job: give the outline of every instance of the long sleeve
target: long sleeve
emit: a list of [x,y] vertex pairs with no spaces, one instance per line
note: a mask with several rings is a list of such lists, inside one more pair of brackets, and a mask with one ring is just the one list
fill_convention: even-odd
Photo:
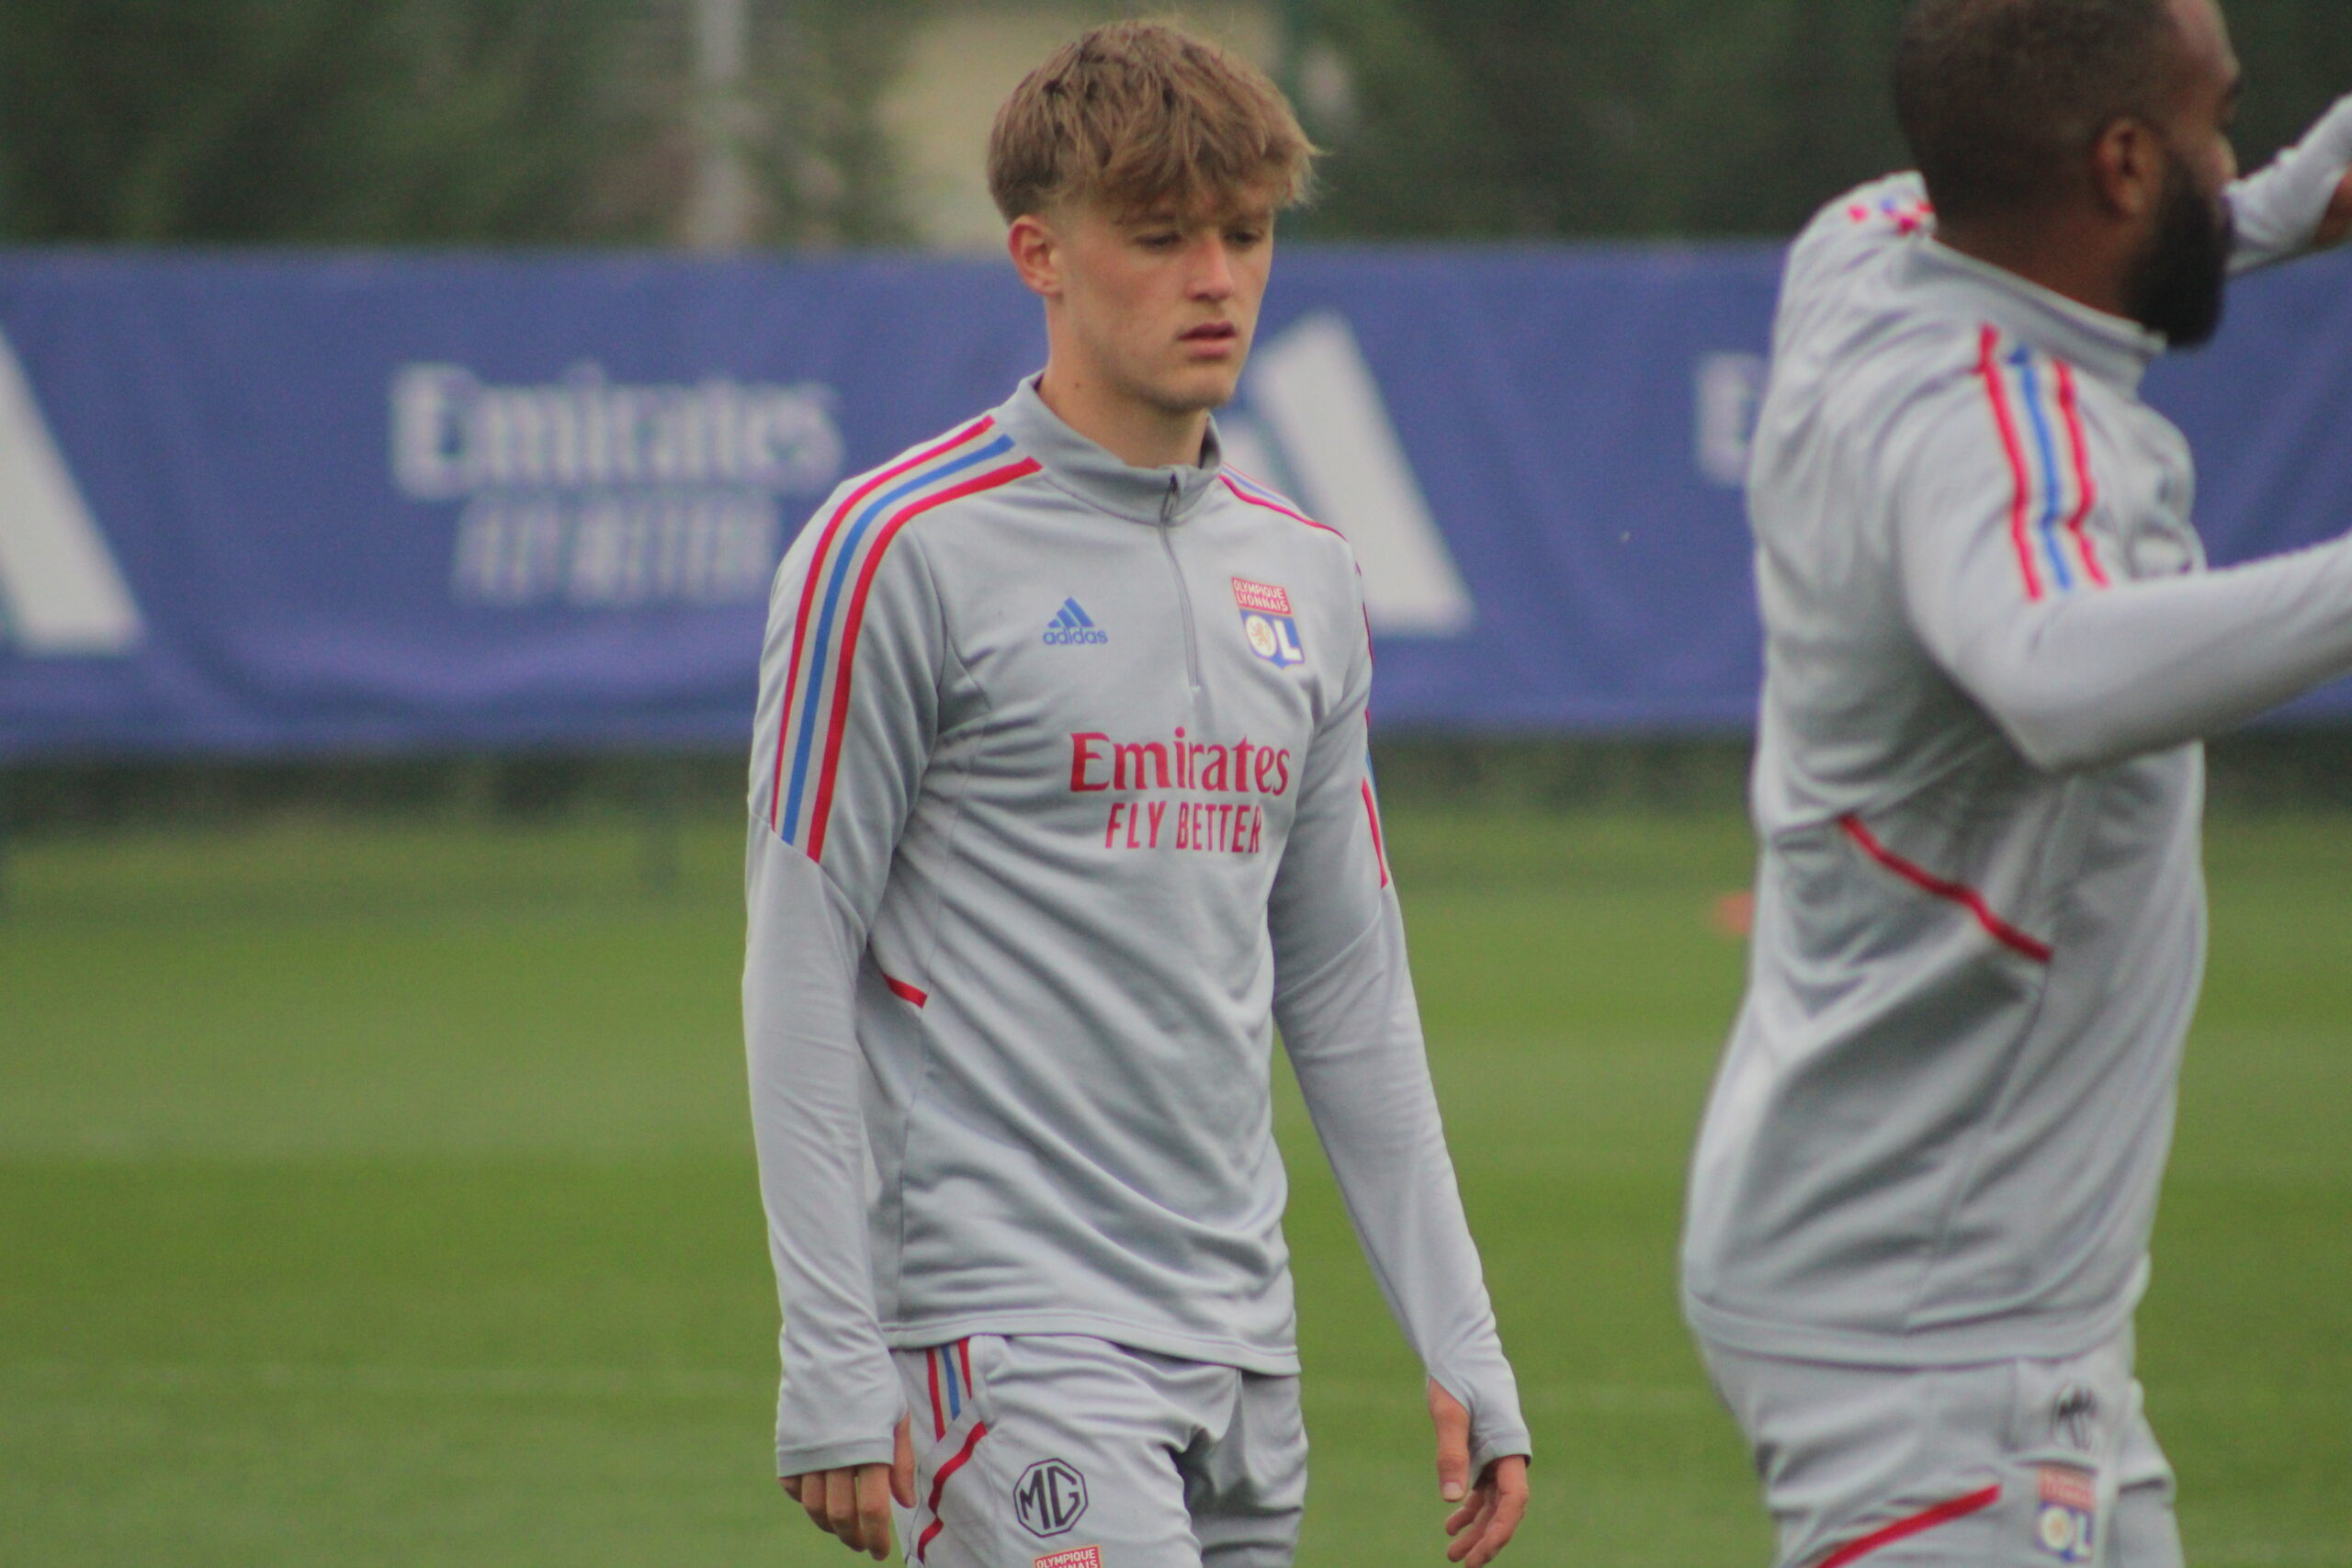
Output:
[[1276,964],[1275,1017],[1314,1122],[1383,1295],[1430,1375],[1465,1405],[1471,1416],[1474,1473],[1499,1456],[1532,1452],[1513,1375],[1504,1356],[1445,1141],[1422,1039],[1396,898],[1387,874],[1367,759],[1368,646],[1358,644],[1342,701],[1318,727],[1305,769],[1302,794],[1268,910]]
[[2337,102],[2296,145],[2284,152],[2266,168],[2231,186],[2228,197],[2236,225],[2232,270],[2241,272],[2294,257],[2311,248],[2333,199],[2346,173],[2352,171],[2352,96]]
[[[1983,707],[2031,762],[2051,773],[2087,769],[2182,744],[2251,718],[2352,668],[2352,542],[2342,541],[2226,570],[2198,572],[2185,521],[2120,514],[2134,503],[2098,488],[2123,471],[2091,442],[2086,460],[2096,502],[2090,514],[2049,502],[1981,401],[1928,410],[1928,434],[1897,475],[1894,527],[1901,591],[1911,625],[1931,658]],[[2134,548],[2165,569],[2132,576]]]
[[867,936],[935,734],[944,629],[921,553],[910,542],[860,558],[852,538],[828,559],[822,513],[785,562],[773,600],[752,762],[743,1002],[752,1116],[772,1258],[783,1312],[777,1439],[779,1475],[888,1461],[903,1399],[875,1309],[866,1213],[871,1165],[861,1100],[865,1073],[855,1026],[855,987]]

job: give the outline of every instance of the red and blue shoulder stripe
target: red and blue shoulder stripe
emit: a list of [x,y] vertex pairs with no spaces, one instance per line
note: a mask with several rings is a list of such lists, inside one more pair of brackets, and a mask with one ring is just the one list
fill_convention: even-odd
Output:
[[820,858],[846,726],[857,641],[875,575],[891,545],[910,521],[934,508],[1037,472],[1036,461],[1015,455],[1012,441],[985,417],[868,475],[826,514],[800,590],[779,721],[770,800],[770,828],[814,859]]
[[1220,468],[1218,478],[1228,491],[1245,503],[1275,513],[1313,528],[1338,535],[1338,530],[1309,516],[1287,497],[1227,465]]
[[1977,370],[2009,468],[2012,489],[2010,533],[2028,599],[2036,601],[2084,586],[2107,587],[2109,581],[2087,525],[2100,496],[2074,370],[2068,364],[2007,340],[1996,327],[1983,327]]

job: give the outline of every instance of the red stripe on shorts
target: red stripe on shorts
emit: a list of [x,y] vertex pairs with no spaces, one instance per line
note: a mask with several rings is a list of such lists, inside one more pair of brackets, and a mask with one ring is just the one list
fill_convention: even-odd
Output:
[[944,1464],[936,1474],[928,1502],[933,1519],[919,1538],[914,1553],[917,1562],[922,1561],[930,1545],[943,1531],[944,1522],[938,1515],[945,1483],[970,1458],[978,1444],[989,1429],[985,1423],[976,1423],[958,1452]]
[[1840,1568],[1896,1541],[1987,1508],[1999,1500],[2002,1489],[1998,1484],[1948,1501],[1854,1540],[1825,1559],[1816,1568]]

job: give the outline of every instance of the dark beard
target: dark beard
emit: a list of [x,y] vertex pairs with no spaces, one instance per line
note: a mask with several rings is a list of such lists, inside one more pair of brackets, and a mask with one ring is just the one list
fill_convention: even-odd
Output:
[[2134,265],[2126,294],[2130,316],[2178,347],[2196,347],[2212,340],[2223,319],[2229,261],[2233,243],[2233,223],[2226,205],[2211,202],[2199,193],[2192,173],[2182,160],[2170,156],[2155,231]]

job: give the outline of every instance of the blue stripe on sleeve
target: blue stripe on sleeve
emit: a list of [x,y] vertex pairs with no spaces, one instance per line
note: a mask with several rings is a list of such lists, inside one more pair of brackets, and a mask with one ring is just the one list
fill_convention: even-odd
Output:
[[875,518],[900,500],[940,480],[1012,449],[1011,437],[1003,436],[952,462],[915,476],[867,504],[837,550],[811,652],[811,665],[803,693],[802,722],[795,748],[787,803],[782,821],[784,841],[797,845],[797,822],[812,750],[829,643],[838,603],[863,536]]
[[2060,592],[2073,589],[2072,574],[2056,535],[2063,502],[2063,490],[2055,448],[2032,354],[2021,347],[2012,360],[2019,369],[2025,401],[2034,431],[2044,474],[2045,501],[2040,529],[2046,553],[2052,562]]

